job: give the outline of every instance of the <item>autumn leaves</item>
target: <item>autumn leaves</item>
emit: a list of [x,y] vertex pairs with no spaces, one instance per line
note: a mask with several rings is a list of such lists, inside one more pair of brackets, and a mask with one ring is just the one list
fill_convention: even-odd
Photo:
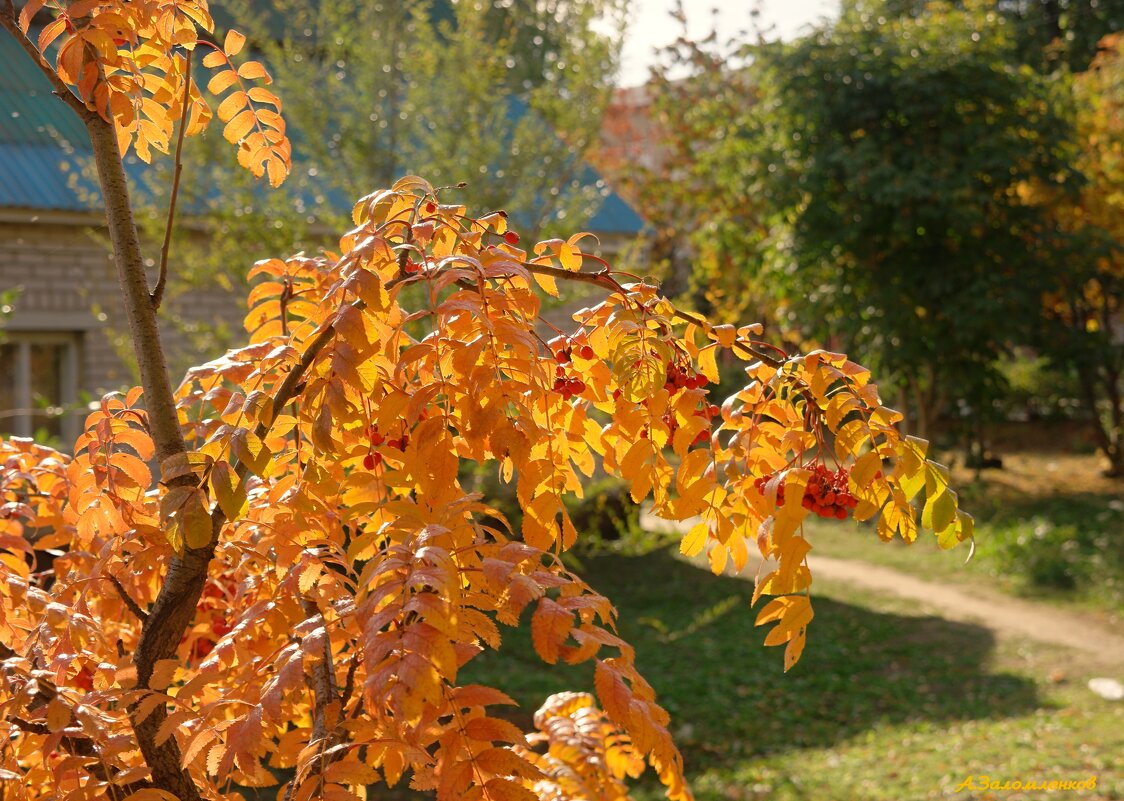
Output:
[[[51,60],[59,80],[81,105],[114,124],[121,154],[131,149],[146,163],[151,160],[153,150],[168,154],[177,123],[187,137],[203,132],[215,113],[224,124],[224,137],[238,147],[238,162],[258,177],[266,176],[273,187],[281,184],[291,168],[291,146],[286,135],[280,100],[266,88],[271,79],[262,63],[250,59],[237,65],[234,59],[242,50],[246,38],[236,31],[228,32],[221,48],[212,41],[215,26],[206,3],[199,0],[177,0],[173,2],[129,2],[125,0],[79,0],[68,5],[37,33],[35,44],[44,58],[57,47]],[[213,112],[191,73],[193,53],[206,49],[201,65],[212,72],[206,90],[221,101]],[[18,24],[24,34],[29,34],[36,15],[46,4],[46,0],[30,0],[21,9]]]

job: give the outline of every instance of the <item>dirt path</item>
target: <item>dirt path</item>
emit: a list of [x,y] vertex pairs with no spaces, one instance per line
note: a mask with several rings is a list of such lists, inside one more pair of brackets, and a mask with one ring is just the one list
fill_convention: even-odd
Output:
[[[933,609],[943,618],[979,624],[1001,636],[1027,638],[1040,642],[1063,646],[1087,653],[1097,661],[1124,670],[1124,638],[1078,613],[1056,608],[1048,604],[1015,598],[998,593],[964,588],[926,580],[889,568],[868,563],[810,554],[809,563],[812,575],[822,580],[834,581],[910,599]],[[669,530],[669,523],[645,513],[641,515],[641,525],[652,530]],[[753,566],[748,566],[742,575],[751,578],[757,571]]]
[[974,589],[969,590],[925,580],[892,569],[863,562],[812,555],[808,558],[812,575],[821,579],[840,582],[917,601],[935,609],[943,618],[979,624],[1001,635],[1023,637],[1086,652],[1107,664],[1124,668],[1124,638],[1077,613],[1055,608],[1047,604]]

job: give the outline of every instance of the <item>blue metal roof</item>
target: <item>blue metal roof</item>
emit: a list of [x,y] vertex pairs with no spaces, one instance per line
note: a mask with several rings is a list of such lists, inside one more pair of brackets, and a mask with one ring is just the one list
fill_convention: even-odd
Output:
[[[84,125],[69,107],[53,95],[51,85],[11,36],[0,36],[0,194],[0,207],[76,212],[101,210],[100,192],[86,174],[91,153]],[[593,232],[635,234],[644,228],[644,221],[622,198],[605,188],[602,203],[585,226]],[[603,185],[602,179],[590,166],[581,169],[581,183],[588,187]],[[135,176],[145,167],[137,159],[131,157],[126,169]],[[526,113],[526,107],[518,100],[508,106],[518,113]],[[338,194],[322,187],[321,193],[331,197]]]
[[50,83],[12,37],[5,35],[0,38],[0,140],[0,207],[14,207],[74,211],[84,211],[97,207],[88,196],[84,201],[77,184],[81,155],[89,155],[89,146],[84,125],[73,111],[53,95]]

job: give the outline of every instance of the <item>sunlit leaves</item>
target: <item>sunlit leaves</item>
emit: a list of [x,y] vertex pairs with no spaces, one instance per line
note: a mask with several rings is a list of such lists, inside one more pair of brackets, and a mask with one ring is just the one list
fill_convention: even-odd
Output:
[[[82,102],[114,125],[122,154],[132,148],[143,161],[151,161],[153,149],[167,154],[176,126],[182,118],[187,136],[204,131],[213,113],[187,63],[197,51],[206,51],[199,64],[211,71],[206,90],[220,100],[217,110],[226,139],[237,146],[239,163],[258,177],[266,176],[273,187],[281,184],[291,168],[291,146],[286,136],[280,100],[263,86],[271,81],[264,65],[252,59],[237,65],[231,60],[241,52],[246,38],[236,31],[228,31],[221,49],[209,42],[215,27],[205,0],[156,0],[142,3],[123,0],[83,0],[70,4],[42,29],[36,41],[39,51],[50,59],[61,82],[71,87]],[[22,31],[29,32],[32,18],[45,4],[37,0],[23,7],[19,21]]]
[[[269,767],[292,768],[291,799],[351,794],[361,785],[402,780],[444,799],[621,799],[646,762],[676,801],[690,799],[666,714],[619,634],[612,604],[568,569],[560,556],[581,537],[565,505],[598,469],[619,477],[663,519],[690,522],[680,550],[719,571],[748,568],[755,545],[762,563],[753,598],[771,597],[758,617],[768,645],[784,645],[786,670],[799,660],[813,616],[805,519],[825,463],[838,461],[833,486],[858,498],[854,516],[872,520],[883,537],[915,538],[919,524],[936,530],[942,547],[972,534],[942,467],[929,459],[924,442],[903,438],[865,370],[836,353],[781,359],[756,340],[757,329],[716,326],[674,307],[646,283],[620,283],[611,271],[592,276],[601,296],[546,338],[536,274],[563,283],[576,268],[575,241],[546,243],[529,263],[506,240],[506,223],[477,224],[417,177],[359,200],[337,253],[258,262],[245,322],[249,343],[190,371],[175,396],[189,451],[164,461],[155,485],[148,464],[154,454],[139,393],[107,397],[88,418],[73,461],[27,443],[2,443],[0,628],[20,649],[21,678],[12,708],[28,711],[33,647],[66,693],[78,693],[116,743],[114,769],[144,773],[121,708],[163,717],[156,739],[180,744],[182,763],[214,796],[229,782],[258,787],[275,781]],[[587,695],[549,698],[529,736],[493,707],[511,703],[500,689],[462,684],[464,667],[483,651],[502,648],[505,627],[528,621],[534,650],[546,663],[591,664],[600,710]],[[171,552],[186,558],[213,544],[216,558],[174,658],[158,663],[144,695],[128,658]],[[517,529],[465,479],[479,465],[512,484],[523,514]],[[26,566],[34,527],[60,550],[49,587]],[[43,779],[42,740],[18,735],[23,762],[0,754],[0,768]],[[743,363],[747,382],[722,400],[712,388],[721,359]],[[85,771],[91,793],[104,790],[97,773]],[[63,726],[64,708],[54,705],[49,723]]]

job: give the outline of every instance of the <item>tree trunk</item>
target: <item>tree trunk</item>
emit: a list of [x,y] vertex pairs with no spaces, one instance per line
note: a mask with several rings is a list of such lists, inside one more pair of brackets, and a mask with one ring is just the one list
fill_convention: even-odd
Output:
[[[127,182],[113,124],[91,114],[86,119],[102,191],[118,277],[135,354],[140,371],[149,425],[159,462],[186,451],[166,364],[155,308],[151,298],[138,235],[130,203]],[[165,581],[144,623],[134,659],[138,671],[137,688],[147,689],[156,661],[174,657],[175,648],[192,619],[204,585],[213,548],[209,546],[172,559]],[[181,766],[181,754],[174,736],[157,745],[156,734],[167,713],[161,705],[142,722],[135,717],[135,707],[129,710],[139,746],[151,771],[153,786],[171,793],[183,801],[200,801],[197,785]]]

